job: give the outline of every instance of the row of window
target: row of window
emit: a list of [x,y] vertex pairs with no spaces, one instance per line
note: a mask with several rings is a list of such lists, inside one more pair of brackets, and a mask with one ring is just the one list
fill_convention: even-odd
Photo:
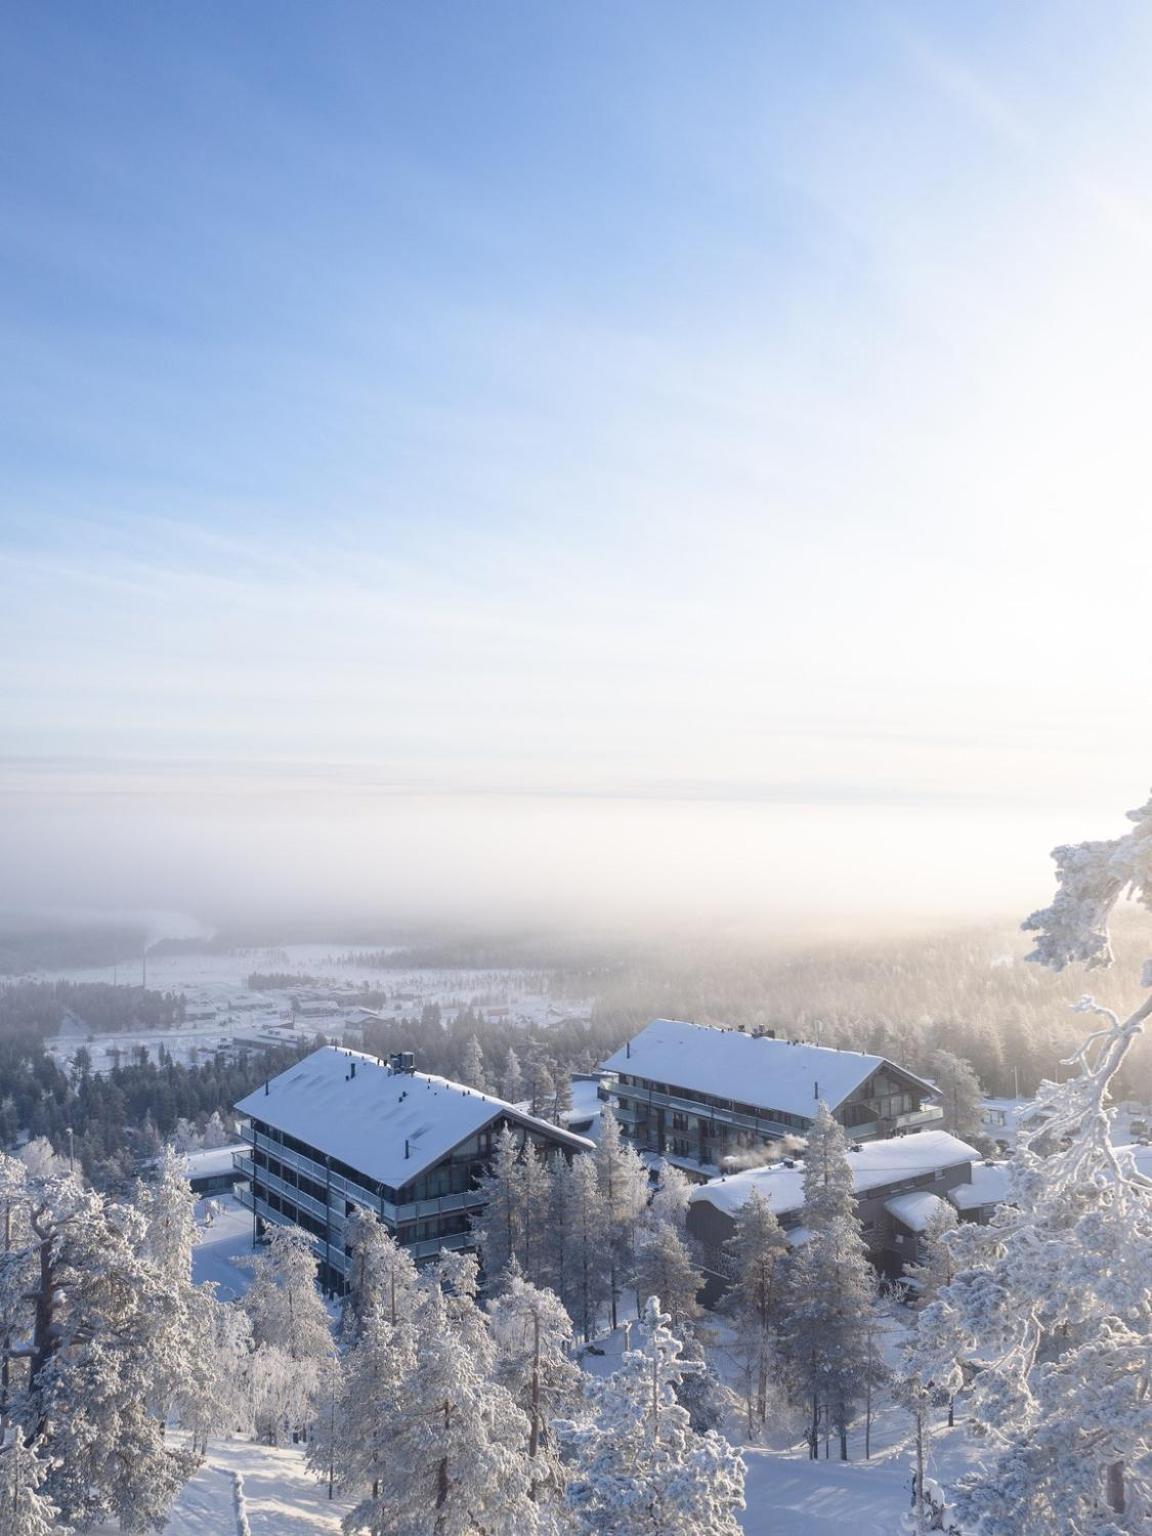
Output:
[[806,1129],[810,1123],[810,1119],[792,1113],[718,1097],[678,1086],[637,1078],[628,1074],[620,1074],[619,1080],[620,1086],[631,1086],[644,1091],[649,1091],[756,1119],[767,1120],[799,1130]]
[[315,1147],[254,1118],[252,1124],[253,1130],[303,1157],[327,1167],[333,1172],[390,1203],[397,1203],[397,1189],[369,1178],[362,1171],[355,1169],[339,1160],[328,1156]]

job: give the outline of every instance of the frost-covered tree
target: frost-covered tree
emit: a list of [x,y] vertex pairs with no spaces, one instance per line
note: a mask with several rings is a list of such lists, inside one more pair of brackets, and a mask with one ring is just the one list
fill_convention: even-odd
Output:
[[612,1327],[617,1327],[620,1293],[633,1277],[638,1227],[648,1204],[649,1182],[646,1168],[634,1148],[623,1141],[617,1120],[611,1109],[606,1107],[601,1117],[600,1137],[595,1154],[599,1185],[604,1201],[607,1229],[607,1249]]
[[981,1111],[982,1090],[979,1079],[969,1063],[949,1050],[941,1048],[934,1051],[929,1061],[928,1074],[939,1090],[943,1115],[942,1128],[954,1135],[983,1149],[986,1142]]
[[348,1293],[345,1304],[343,1332],[356,1332],[369,1314],[382,1314],[395,1327],[403,1317],[410,1317],[416,1301],[418,1271],[410,1253],[397,1242],[373,1212],[357,1208],[346,1222],[346,1240],[351,1250]]
[[0,1530],[7,1536],[60,1536],[67,1536],[68,1528],[59,1521],[59,1509],[40,1492],[48,1470],[37,1454],[34,1446],[27,1446],[19,1429],[13,1429],[5,1435],[0,1429]]
[[681,1235],[685,1231],[689,1201],[692,1185],[683,1171],[665,1159],[660,1165],[657,1185],[651,1197],[649,1212],[653,1220],[669,1222]]
[[505,1101],[514,1105],[519,1103],[523,1096],[524,1088],[524,1078],[519,1058],[514,1048],[509,1047],[500,1081],[500,1092]]
[[414,1321],[405,1317],[394,1326],[381,1312],[366,1312],[356,1339],[344,1358],[340,1375],[328,1384],[336,1386],[335,1412],[326,1416],[322,1409],[316,1419],[317,1433],[308,1450],[309,1463],[320,1477],[331,1480],[335,1489],[354,1498],[378,1498],[380,1483],[392,1454],[391,1443],[409,1384],[416,1370],[417,1339]]
[[[920,1315],[912,1362],[922,1388],[955,1392],[974,1376],[962,1410],[988,1446],[980,1469],[959,1480],[950,1495],[960,1529],[988,1536],[1045,1536],[1056,1530],[1075,1536],[1109,1536],[1145,1530],[1152,1515],[1152,1285],[1147,1264],[1152,1241],[1152,1183],[1110,1139],[1109,1099],[1113,1082],[1152,1011],[1150,996],[1125,1019],[1085,998],[1078,1006],[1102,1020],[1069,1063],[1075,1069],[1063,1085],[1044,1083],[1037,1102],[1045,1123],[1024,1128],[1011,1164],[1013,1203],[1002,1207],[987,1228],[962,1227],[949,1239],[956,1275]],[[1120,837],[1057,848],[1058,890],[1054,903],[1025,922],[1038,937],[1031,959],[1058,970],[1077,962],[1092,968],[1112,964],[1109,921],[1118,899],[1127,893],[1152,910],[1152,801],[1130,816],[1134,828]],[[1147,962],[1141,981],[1152,986],[1152,962]]]
[[686,1243],[671,1222],[663,1220],[648,1221],[639,1240],[635,1263],[635,1285],[642,1294],[660,1296],[675,1329],[680,1330],[699,1315],[698,1294],[704,1284],[704,1276],[694,1263]]
[[461,1058],[460,1075],[461,1082],[483,1093],[489,1093],[491,1089],[488,1079],[483,1049],[477,1034],[472,1034],[466,1042]]
[[780,1339],[794,1394],[809,1406],[810,1420],[808,1437],[810,1456],[817,1457],[821,1419],[838,1435],[841,1459],[848,1459],[847,1434],[876,1366],[868,1343],[876,1292],[875,1278],[862,1239],[844,1130],[821,1101],[808,1139],[804,1180],[806,1241],[795,1251],[786,1268],[785,1317]]
[[611,1232],[608,1224],[606,1204],[592,1157],[582,1155],[573,1159],[571,1166],[559,1161],[554,1178],[559,1197],[559,1232],[561,1255],[557,1278],[562,1288],[562,1298],[582,1338],[586,1340],[595,1332],[602,1308],[608,1296],[611,1259]]
[[906,1276],[915,1288],[917,1307],[921,1309],[931,1303],[943,1287],[951,1283],[955,1275],[955,1255],[948,1236],[960,1224],[956,1212],[942,1200],[930,1217],[920,1238],[918,1262],[906,1266]]
[[419,1320],[419,1339],[413,1366],[393,1401],[388,1423],[388,1452],[378,1465],[375,1489],[348,1515],[344,1529],[350,1533],[369,1532],[373,1536],[477,1536],[480,1532],[533,1533],[538,1529],[538,1508],[532,1497],[531,1465],[527,1453],[529,1421],[505,1389],[490,1379],[491,1356],[476,1353],[453,1324],[440,1286],[427,1288]]
[[0,1185],[4,1194],[5,1239],[0,1256],[0,1311],[4,1325],[2,1374],[8,1413],[26,1444],[37,1442],[47,1472],[42,1495],[60,1508],[60,1523],[82,1527],[115,1518],[126,1533],[162,1528],[175,1495],[195,1463],[187,1451],[165,1444],[164,1417],[173,1386],[188,1374],[193,1345],[172,1322],[183,1314],[187,1297],[171,1272],[151,1253],[148,1223],[137,1209],[105,1199],[69,1175],[35,1174],[0,1156]]
[[681,1348],[654,1296],[646,1306],[640,1347],[626,1352],[619,1370],[589,1387],[595,1416],[587,1423],[557,1423],[569,1470],[566,1503],[574,1536],[739,1536],[738,1510],[743,1509],[744,1464],[739,1454],[715,1432],[697,1434],[691,1428],[689,1412],[676,1400],[676,1389],[682,1379]]
[[681,1327],[682,1351],[680,1362],[683,1372],[682,1379],[675,1389],[677,1401],[688,1411],[691,1429],[699,1433],[721,1428],[734,1396],[724,1384],[708,1356],[699,1323],[686,1323]]
[[524,1278],[534,1284],[546,1284],[550,1243],[548,1228],[551,1203],[552,1164],[533,1141],[526,1139],[519,1166],[520,1190],[521,1234],[516,1253]]
[[747,1425],[750,1438],[757,1423],[762,1427],[768,1418],[769,1386],[777,1361],[776,1335],[779,1324],[784,1271],[782,1262],[788,1254],[787,1241],[769,1202],[756,1189],[737,1214],[734,1234],[725,1245],[724,1261],[729,1284],[724,1297],[724,1310],[734,1323],[738,1350],[744,1372]]
[[572,1321],[559,1298],[553,1292],[533,1286],[517,1275],[512,1276],[504,1293],[489,1305],[489,1322],[495,1354],[493,1379],[507,1390],[529,1420],[528,1454],[532,1461],[533,1493],[539,1503],[543,1488],[559,1489],[563,1484],[550,1424],[557,1416],[578,1413],[584,1377],[570,1355],[573,1338]]
[[485,1201],[480,1214],[472,1219],[472,1227],[478,1242],[484,1270],[486,1287],[489,1292],[498,1291],[508,1268],[519,1248],[522,1230],[522,1217],[518,1141],[509,1128],[505,1125],[497,1133],[491,1166],[480,1182],[479,1191]]
[[526,1080],[528,1092],[530,1114],[541,1118],[546,1115],[555,1095],[556,1088],[551,1066],[538,1050],[534,1049],[526,1064]]
[[562,1064],[556,1062],[553,1066],[555,1089],[548,1110],[548,1116],[554,1124],[560,1127],[564,1126],[573,1104],[571,1080],[567,1070]]
[[253,1364],[260,1429],[275,1445],[281,1432],[305,1430],[326,1368],[334,1349],[329,1319],[316,1284],[318,1265],[308,1236],[297,1228],[273,1227],[268,1230],[265,1249],[245,1261],[253,1277],[242,1303],[251,1323],[256,1354]]

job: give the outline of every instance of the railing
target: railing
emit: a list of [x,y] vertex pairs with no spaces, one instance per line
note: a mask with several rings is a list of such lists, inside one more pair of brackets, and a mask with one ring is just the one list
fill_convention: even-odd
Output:
[[[475,1236],[469,1232],[449,1234],[404,1245],[404,1250],[417,1262],[434,1257],[443,1250],[461,1251],[475,1247]],[[348,1269],[348,1257],[345,1253],[342,1233],[337,1230],[338,1222],[332,1221],[327,1240],[303,1229],[318,1256],[343,1273]],[[285,1226],[294,1224],[283,1213],[274,1211],[261,1196],[249,1189],[238,1192],[239,1202],[271,1224]]]
[[[295,1168],[340,1197],[376,1214],[393,1225],[455,1211],[479,1208],[484,1203],[482,1194],[477,1190],[448,1193],[422,1200],[407,1202],[398,1205],[383,1199],[365,1188],[330,1170],[321,1162],[283,1146],[263,1133],[254,1132],[244,1138],[254,1146],[274,1157],[284,1165]],[[264,1169],[256,1169],[252,1176],[263,1179],[268,1171]],[[233,1155],[235,1160],[246,1156],[238,1153]]]

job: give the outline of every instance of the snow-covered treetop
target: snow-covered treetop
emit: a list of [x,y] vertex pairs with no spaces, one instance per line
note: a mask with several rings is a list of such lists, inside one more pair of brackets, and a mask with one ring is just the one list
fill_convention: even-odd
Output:
[[[1090,841],[1057,847],[1051,854],[1057,865],[1058,892],[1051,905],[1032,914],[1022,926],[1040,936],[1028,958],[1057,970],[1077,961],[1091,968],[1107,967],[1114,961],[1108,928],[1112,912],[1121,895],[1129,895],[1152,911],[1152,798],[1144,806],[1127,814],[1134,829],[1114,839]],[[1144,963],[1143,984],[1152,987],[1152,958]]]

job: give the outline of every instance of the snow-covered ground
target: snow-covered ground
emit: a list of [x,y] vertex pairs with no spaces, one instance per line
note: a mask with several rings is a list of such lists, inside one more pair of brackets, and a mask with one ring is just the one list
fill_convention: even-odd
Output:
[[[253,1253],[253,1214],[230,1195],[219,1195],[197,1202],[197,1237],[193,1255],[193,1278],[195,1283],[212,1282],[218,1286],[218,1297],[222,1300],[233,1300],[247,1289],[250,1277],[247,1270],[237,1262]],[[210,1224],[208,1217],[211,1207],[216,1209]]]
[[[211,1442],[205,1462],[181,1491],[165,1528],[164,1536],[237,1536],[236,1474],[240,1474],[243,1506],[252,1536],[326,1536],[340,1531],[342,1519],[351,1505],[338,1499],[329,1502],[325,1490],[308,1469],[302,1451],[294,1447],[276,1448],[236,1439]],[[118,1536],[119,1526],[98,1527],[95,1536]]]
[[[48,1048],[63,1062],[71,1061],[79,1045],[86,1045],[98,1074],[142,1045],[154,1058],[162,1047],[184,1065],[248,1039],[283,1029],[287,1040],[320,1032],[338,1037],[356,1025],[364,990],[386,995],[377,1012],[385,1019],[412,1018],[434,1003],[447,1023],[468,1007],[495,1020],[543,1028],[564,1018],[588,1018],[591,1001],[553,998],[548,973],[523,970],[436,968],[391,969],[357,959],[380,954],[361,946],[334,943],[237,950],[215,953],[149,956],[146,983],[154,990],[184,994],[188,1018],[179,1029],[93,1036],[82,1028],[69,1027]],[[35,979],[139,984],[145,975],[142,964],[38,972]],[[299,982],[263,991],[250,991],[246,978],[255,973],[301,978]],[[294,1015],[294,997],[302,1009]]]

